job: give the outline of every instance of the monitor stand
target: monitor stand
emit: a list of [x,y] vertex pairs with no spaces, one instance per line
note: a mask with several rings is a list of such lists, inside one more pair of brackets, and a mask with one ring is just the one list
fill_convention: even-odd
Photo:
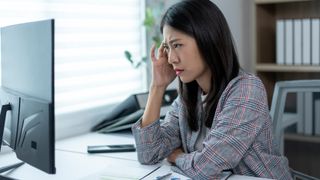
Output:
[[1,147],[3,135],[3,133],[5,126],[6,113],[12,109],[10,104],[5,104],[7,105],[2,105],[1,109],[0,120],[0,150],[1,152]]
[[20,162],[18,163],[17,163],[3,167],[0,168],[0,173],[2,173],[12,169],[17,168],[22,165],[24,164],[24,162]]

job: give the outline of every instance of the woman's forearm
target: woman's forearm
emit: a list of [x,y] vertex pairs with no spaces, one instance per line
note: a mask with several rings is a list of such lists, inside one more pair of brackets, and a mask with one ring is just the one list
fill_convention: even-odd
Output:
[[141,125],[142,129],[143,127],[147,126],[160,118],[160,111],[162,103],[162,99],[165,92],[165,87],[151,87],[149,93],[148,99],[145,110],[143,116]]

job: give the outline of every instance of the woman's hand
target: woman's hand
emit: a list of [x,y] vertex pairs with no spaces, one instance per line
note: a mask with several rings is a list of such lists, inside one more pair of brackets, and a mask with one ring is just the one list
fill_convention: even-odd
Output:
[[164,47],[163,44],[163,42],[158,50],[158,57],[156,57],[155,52],[155,45],[152,46],[150,54],[152,62],[152,79],[151,86],[157,87],[161,87],[165,88],[175,79],[176,75],[174,70],[173,69],[172,64],[171,66],[168,62],[168,57]]
[[177,148],[179,149],[175,149],[167,158],[167,161],[174,164],[176,160],[176,159],[179,155],[184,153],[182,149],[181,148]]

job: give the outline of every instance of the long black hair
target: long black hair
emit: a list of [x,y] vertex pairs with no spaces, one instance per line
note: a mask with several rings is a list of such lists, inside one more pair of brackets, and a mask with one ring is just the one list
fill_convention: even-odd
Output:
[[[223,14],[217,6],[209,0],[184,0],[168,8],[161,21],[160,29],[163,34],[164,25],[167,25],[175,29],[187,34],[195,39],[201,56],[210,69],[212,75],[211,80],[211,87],[204,102],[206,104],[205,109],[205,124],[207,127],[211,127],[217,105],[221,95],[229,82],[238,75],[240,67],[234,45],[232,36],[226,20]],[[179,84],[179,92],[182,97],[183,101],[187,108],[187,119],[189,127],[194,131],[198,131],[198,126],[196,113],[198,98],[199,85],[195,80],[188,83],[183,83],[180,79]]]

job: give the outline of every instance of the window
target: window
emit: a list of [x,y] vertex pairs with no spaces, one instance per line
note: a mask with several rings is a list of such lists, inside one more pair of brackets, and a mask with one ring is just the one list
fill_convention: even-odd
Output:
[[146,74],[145,69],[134,69],[124,56],[124,51],[128,50],[132,53],[134,57],[140,57],[145,54],[144,37],[142,22],[144,11],[144,0],[31,0],[27,1],[21,0],[1,0],[0,5],[0,27],[13,24],[38,20],[53,18],[55,19],[55,107],[57,118],[66,114],[71,114],[101,107],[119,102],[133,93],[141,92],[146,90]]

